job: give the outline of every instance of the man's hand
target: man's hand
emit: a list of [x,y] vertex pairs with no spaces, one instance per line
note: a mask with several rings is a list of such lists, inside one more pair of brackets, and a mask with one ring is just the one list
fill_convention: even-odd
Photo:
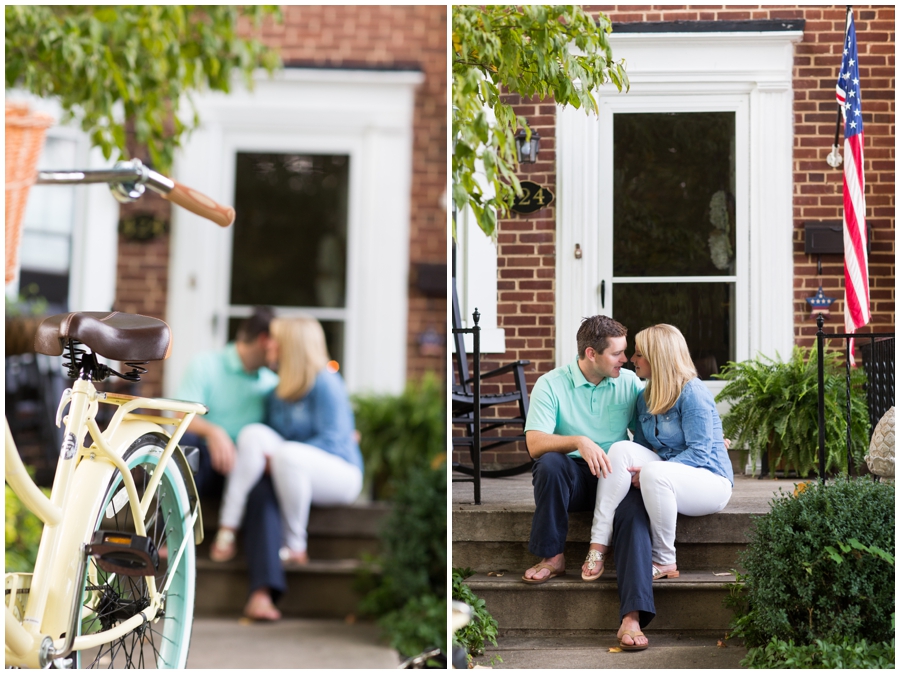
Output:
[[577,448],[581,456],[587,463],[593,475],[599,478],[602,475],[605,479],[611,472],[611,464],[606,454],[601,447],[585,436],[579,436],[577,439]]
[[640,489],[640,477],[641,467],[640,466],[636,467],[627,467],[627,470],[632,474],[632,478],[631,483],[634,488]]
[[213,426],[205,436],[210,456],[211,465],[215,471],[221,474],[226,475],[230,473],[234,466],[236,458],[236,448],[233,442],[226,432],[221,427]]

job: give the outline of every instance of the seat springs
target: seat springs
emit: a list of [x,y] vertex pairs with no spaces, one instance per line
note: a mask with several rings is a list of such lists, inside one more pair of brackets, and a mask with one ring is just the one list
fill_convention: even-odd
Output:
[[67,339],[65,358],[69,361],[64,364],[69,378],[76,379],[82,376],[98,382],[106,380],[109,376],[114,375],[130,382],[141,382],[141,376],[149,372],[144,366],[150,361],[136,361],[124,362],[125,366],[131,368],[129,372],[121,373],[98,361],[95,353],[88,351],[80,341]]
[[145,365],[150,361],[142,361],[140,362],[124,362],[126,366],[131,368],[131,371],[124,374],[109,370],[114,374],[125,380],[135,382],[140,381],[142,375],[148,373],[148,369],[142,366]]
[[69,362],[65,364],[68,377],[72,379],[78,378],[81,368],[82,357],[88,352],[86,348],[82,348],[83,344],[76,340],[68,339],[66,345],[66,352],[65,356]]

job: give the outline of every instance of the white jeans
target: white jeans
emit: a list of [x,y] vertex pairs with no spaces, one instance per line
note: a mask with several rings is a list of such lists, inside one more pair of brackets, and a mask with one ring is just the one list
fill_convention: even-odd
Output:
[[632,474],[627,467],[640,467],[640,488],[651,526],[652,548],[652,562],[663,565],[674,564],[676,560],[674,543],[677,515],[700,516],[720,512],[727,504],[732,494],[732,486],[729,480],[706,469],[663,460],[653,451],[631,441],[620,441],[611,445],[608,455],[612,468],[608,477],[599,479],[590,542],[608,545],[611,537],[613,520],[616,510],[631,486]]
[[250,424],[240,432],[237,442],[237,459],[233,469],[227,478],[220,514],[220,526],[236,529],[241,525],[248,494],[265,472],[266,457],[270,457],[270,473],[281,513],[285,539],[283,543],[293,551],[305,551],[307,547],[307,528],[310,506],[331,506],[349,504],[359,495],[362,487],[362,472],[359,468],[336,456],[308,444],[284,440],[276,431],[263,424]]

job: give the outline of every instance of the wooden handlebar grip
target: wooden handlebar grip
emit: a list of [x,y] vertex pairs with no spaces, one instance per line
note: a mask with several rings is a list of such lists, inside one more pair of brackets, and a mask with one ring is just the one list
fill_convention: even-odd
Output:
[[235,212],[234,208],[221,205],[205,195],[176,181],[172,190],[164,197],[170,201],[196,214],[208,219],[222,227],[227,227],[232,224],[235,218]]

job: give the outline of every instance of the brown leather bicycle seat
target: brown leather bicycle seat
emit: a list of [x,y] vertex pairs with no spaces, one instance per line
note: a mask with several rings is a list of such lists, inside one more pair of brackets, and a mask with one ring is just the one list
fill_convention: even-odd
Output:
[[67,340],[74,339],[88,347],[95,353],[111,360],[140,362],[163,360],[169,356],[172,340],[170,328],[164,321],[142,315],[113,312],[75,312],[51,316],[40,323],[35,336],[35,351],[46,355],[57,356],[62,354]]

